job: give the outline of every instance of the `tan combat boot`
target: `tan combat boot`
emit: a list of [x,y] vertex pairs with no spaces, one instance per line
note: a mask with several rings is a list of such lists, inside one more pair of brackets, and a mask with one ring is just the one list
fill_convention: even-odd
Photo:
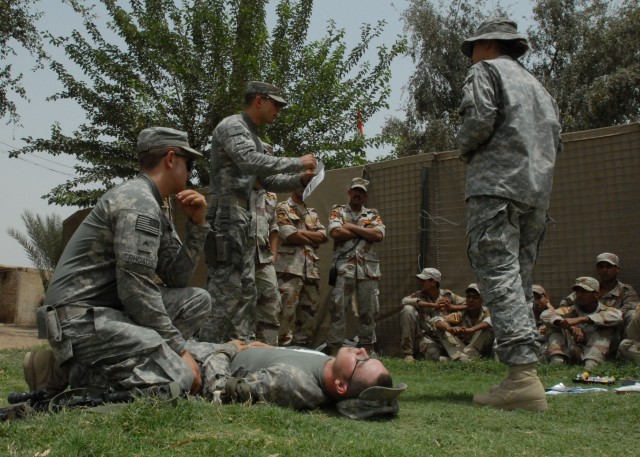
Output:
[[508,378],[498,385],[493,387],[489,393],[477,394],[473,396],[473,402],[478,405],[489,406],[503,410],[523,409],[531,411],[541,412],[547,409],[547,403],[545,391],[537,375],[536,363],[522,365],[511,365]]

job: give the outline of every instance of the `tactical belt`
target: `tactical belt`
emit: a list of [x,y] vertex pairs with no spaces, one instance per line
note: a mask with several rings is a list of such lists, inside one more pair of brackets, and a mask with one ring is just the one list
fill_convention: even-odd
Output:
[[229,205],[235,205],[243,208],[248,210],[250,206],[250,201],[245,199],[234,197],[236,196],[218,196],[210,195],[208,205],[213,207]]
[[60,321],[66,320],[76,316],[84,315],[90,307],[85,306],[71,305],[62,305],[55,307],[56,313]]

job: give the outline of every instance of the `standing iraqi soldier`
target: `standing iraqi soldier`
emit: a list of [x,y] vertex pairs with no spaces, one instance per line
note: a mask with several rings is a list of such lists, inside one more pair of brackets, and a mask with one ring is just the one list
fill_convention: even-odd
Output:
[[547,410],[547,403],[544,389],[537,375],[536,366],[538,361],[535,324],[533,320],[532,273],[544,235],[556,157],[561,149],[559,114],[556,103],[540,83],[516,60],[528,50],[527,39],[517,33],[517,24],[506,18],[493,18],[482,23],[474,35],[462,43],[461,50],[473,63],[466,77],[460,109],[462,124],[457,136],[461,159],[468,164],[466,184],[468,255],[485,302],[491,313],[496,342],[495,351],[500,361],[510,367],[507,379],[488,393],[474,395],[473,403],[505,409]]
[[322,224],[315,209],[306,207],[302,198],[304,189],[300,188],[293,191],[290,197],[276,206],[276,213],[281,242],[275,267],[278,277],[278,284],[282,294],[282,311],[280,317],[280,340],[283,345],[291,344],[299,346],[308,346],[313,343],[315,318],[319,303],[319,258],[315,251],[319,245],[327,241],[326,229]]
[[348,193],[350,202],[345,205],[334,205],[330,214],[328,230],[330,237],[334,239],[334,251],[332,266],[337,274],[330,302],[330,324],[328,344],[333,354],[343,345],[346,334],[346,310],[355,294],[359,320],[358,344],[371,353],[376,342],[375,319],[379,309],[378,296],[378,284],[381,276],[378,256],[374,245],[384,239],[385,227],[377,210],[364,207],[368,196],[367,187],[370,183],[362,178],[353,178]]
[[[70,387],[112,387],[119,390],[176,382],[186,391],[198,392],[201,385],[200,371],[184,342],[197,331],[210,310],[210,296],[205,290],[187,287],[210,228],[205,219],[206,202],[203,196],[192,190],[184,190],[194,160],[203,156],[189,147],[186,133],[169,128],[153,127],[143,130],[139,135],[137,149],[142,173],[136,178],[123,183],[104,194],[71,238],[55,270],[39,315],[39,325],[47,327],[48,338],[59,364],[66,363],[70,371]],[[175,193],[177,200],[188,218],[185,243],[180,241],[162,200]],[[163,281],[164,285],[156,285],[156,275]]]
[[234,339],[250,340],[255,338],[256,298],[255,273],[255,233],[251,230],[253,216],[250,201],[255,181],[259,178],[265,190],[278,191],[289,191],[307,183],[313,175],[317,161],[311,154],[297,158],[273,157],[264,153],[263,144],[257,133],[257,128],[274,122],[286,103],[279,88],[268,83],[253,81],[248,84],[245,96],[245,105],[242,112],[223,119],[214,130],[212,137],[210,180],[210,204],[207,218],[212,227],[205,250],[208,267],[207,288],[212,298],[212,311],[200,331],[200,340],[221,343]]

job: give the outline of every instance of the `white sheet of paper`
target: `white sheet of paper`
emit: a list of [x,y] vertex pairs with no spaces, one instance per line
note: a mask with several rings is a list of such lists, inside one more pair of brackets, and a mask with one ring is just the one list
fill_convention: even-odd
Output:
[[303,195],[303,200],[306,200],[316,187],[323,181],[325,174],[324,169],[324,165],[322,161],[318,160],[316,170],[316,174],[307,185],[304,190]]

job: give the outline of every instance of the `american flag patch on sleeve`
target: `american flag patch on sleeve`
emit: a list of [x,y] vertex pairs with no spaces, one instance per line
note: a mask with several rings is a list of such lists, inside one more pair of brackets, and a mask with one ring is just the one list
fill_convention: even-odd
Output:
[[146,215],[138,215],[135,226],[135,230],[139,231],[156,236],[159,236],[160,232],[160,221],[152,218]]

